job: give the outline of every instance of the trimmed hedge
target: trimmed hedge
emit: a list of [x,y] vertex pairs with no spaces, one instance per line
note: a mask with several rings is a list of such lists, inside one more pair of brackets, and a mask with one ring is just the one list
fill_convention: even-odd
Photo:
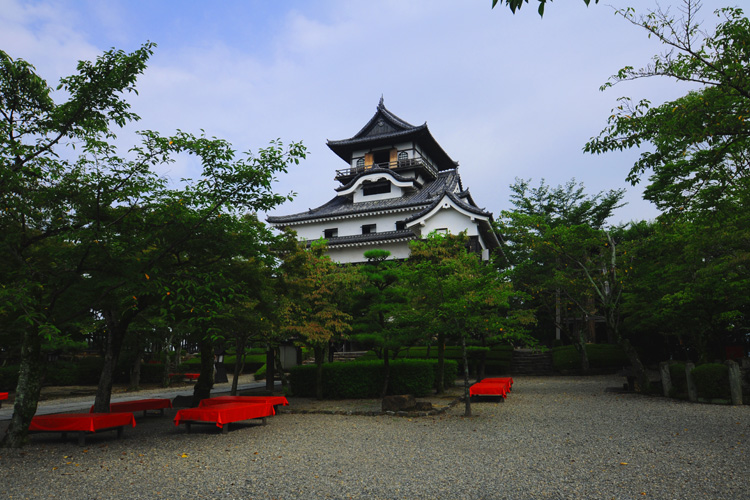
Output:
[[719,363],[709,363],[695,367],[691,372],[697,391],[699,398],[714,399],[727,399],[731,398],[729,385],[728,368],[726,365]]
[[0,367],[0,392],[10,392],[15,391],[17,386],[18,378],[20,367],[19,365],[9,365],[7,366]]
[[687,388],[687,378],[684,363],[671,363],[669,366],[670,379],[672,387],[670,393],[670,397],[681,399],[688,399]]
[[[323,397],[327,399],[372,398],[380,396],[384,379],[383,361],[373,360],[353,363],[324,363],[323,368]],[[413,394],[417,396],[423,396],[430,393],[435,387],[436,360],[427,360],[405,359],[391,362],[390,367],[389,394]],[[307,397],[315,397],[316,365],[301,365],[290,368],[290,384],[292,393],[296,396]],[[458,368],[454,361],[446,360],[446,380],[450,373],[456,374]],[[455,380],[455,375],[449,379]]]
[[[467,355],[469,358],[470,370],[475,372],[478,362],[478,358],[481,351],[486,352],[485,359],[485,369],[488,374],[500,374],[510,372],[513,352],[513,347],[509,345],[497,345],[487,348],[479,348],[476,346],[467,346]],[[429,354],[426,346],[410,347],[399,352],[398,359],[437,359],[438,353],[437,347],[432,346],[429,350]],[[457,373],[463,372],[463,361],[462,348],[459,346],[446,346],[445,353],[445,359],[454,361],[458,364]],[[369,360],[378,359],[373,350],[358,360]],[[456,379],[453,376],[451,380]]]
[[[616,371],[630,364],[629,360],[620,346],[616,344],[585,344],[586,351],[588,356],[590,368],[602,371]],[[551,349],[553,361],[553,366],[556,371],[571,370],[581,370],[581,361],[580,354],[572,344],[566,346],[556,347]]]

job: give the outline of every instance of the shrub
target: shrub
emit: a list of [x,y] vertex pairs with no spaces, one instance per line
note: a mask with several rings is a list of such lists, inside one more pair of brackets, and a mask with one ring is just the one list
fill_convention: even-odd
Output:
[[20,365],[9,365],[7,366],[0,367],[0,392],[6,392],[15,391],[17,384]]
[[261,367],[256,370],[254,374],[255,380],[264,380],[266,377],[266,364],[263,364]]
[[[618,370],[629,364],[629,360],[620,346],[616,344],[585,344],[585,348],[588,356],[590,368],[594,370],[613,372]],[[581,369],[581,359],[580,354],[573,344],[568,346],[556,347],[552,349],[553,366],[556,371],[569,370],[577,371]]]
[[78,384],[78,376],[76,363],[72,361],[59,360],[47,366],[44,379],[44,384],[51,386],[70,386]]
[[669,366],[670,379],[672,386],[670,397],[682,399],[687,399],[687,380],[684,363],[671,363]]
[[98,385],[103,366],[103,358],[96,356],[82,356],[84,357],[79,357],[74,360],[77,372],[76,381],[73,385]]
[[696,387],[698,397],[709,399],[719,398],[724,399],[730,398],[730,393],[728,373],[728,367],[720,363],[711,363],[698,366],[691,371]]
[[[373,360],[354,363],[327,363],[323,365],[323,397],[329,399],[344,398],[371,398],[380,396],[384,380],[383,361]],[[407,393],[422,396],[431,392],[434,388],[436,364],[435,360],[417,360],[405,359],[392,361],[389,385],[389,394],[403,394]],[[311,397],[315,396],[316,373],[316,365],[301,365],[290,368],[290,383],[293,395]],[[455,371],[455,363],[446,362],[446,375],[449,371],[448,365]]]
[[[474,372],[478,363],[478,355],[480,351],[485,352],[485,366],[487,373],[493,373],[495,374],[506,373],[510,370],[513,350],[513,347],[509,345],[496,345],[489,348],[483,348],[475,346],[467,346],[467,355],[469,356],[470,368]],[[430,347],[428,357],[428,348],[425,346],[417,346],[407,348],[399,352],[398,359],[437,359],[438,355],[438,350],[435,346]],[[445,360],[452,360],[458,363],[457,369],[457,373],[462,373],[463,367],[463,359],[462,348],[459,346],[446,346],[445,355]],[[375,352],[370,350],[367,354],[357,359],[363,361],[377,359]],[[456,377],[455,375],[450,378],[451,383]]]

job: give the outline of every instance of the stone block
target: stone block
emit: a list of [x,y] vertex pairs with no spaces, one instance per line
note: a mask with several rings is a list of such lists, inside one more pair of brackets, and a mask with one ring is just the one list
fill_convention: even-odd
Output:
[[413,395],[391,395],[383,398],[382,403],[382,411],[409,411],[414,409],[417,404]]

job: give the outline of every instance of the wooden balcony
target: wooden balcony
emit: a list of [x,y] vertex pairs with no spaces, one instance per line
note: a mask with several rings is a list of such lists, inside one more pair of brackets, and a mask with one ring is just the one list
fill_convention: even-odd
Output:
[[389,162],[379,163],[357,167],[353,167],[345,169],[336,170],[335,180],[345,183],[354,177],[374,168],[390,169],[395,171],[402,170],[422,169],[432,177],[437,177],[437,168],[423,158],[419,157]]

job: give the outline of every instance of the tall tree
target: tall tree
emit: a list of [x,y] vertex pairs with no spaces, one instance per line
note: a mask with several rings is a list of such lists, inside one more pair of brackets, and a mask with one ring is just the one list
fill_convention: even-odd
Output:
[[585,151],[598,154],[618,150],[642,148],[641,155],[631,169],[627,179],[634,185],[646,174],[651,173],[643,196],[664,211],[709,210],[749,188],[750,178],[750,22],[741,9],[723,8],[714,12],[720,21],[712,33],[702,30],[697,18],[701,5],[698,0],[684,0],[680,19],[660,9],[638,17],[633,9],[621,9],[616,12],[665,46],[666,52],[654,57],[652,63],[640,69],[629,66],[622,69],[602,87],[602,91],[622,82],[644,78],[666,77],[700,86],[679,98],[654,107],[645,99],[635,103],[628,97],[620,98],[603,131],[584,146]]
[[351,300],[352,290],[357,287],[358,275],[349,267],[336,265],[325,253],[325,241],[313,242],[312,247],[308,250],[297,247],[284,256],[284,279],[287,292],[283,297],[280,305],[282,330],[313,349],[316,365],[316,398],[323,399],[323,366],[326,351],[332,341],[343,338],[351,329],[352,317],[341,306]]
[[[7,446],[21,446],[39,397],[43,357],[42,340],[53,341],[70,318],[100,310],[108,322],[106,362],[97,396],[96,408],[106,407],[111,390],[111,375],[130,322],[150,303],[148,293],[141,294],[137,289],[145,277],[173,260],[204,227],[222,227],[217,219],[245,210],[266,210],[288,199],[270,189],[275,175],[304,156],[304,146],[295,143],[286,148],[278,141],[258,153],[239,156],[227,141],[179,132],[167,138],[151,131],[141,132],[142,143],[129,151],[129,158],[120,157],[109,141],[114,138],[113,128],[137,119],[122,96],[135,90],[136,77],[144,70],[154,44],[147,44],[131,54],[113,50],[92,62],[79,62],[78,74],[60,80],[69,97],[60,105],[51,99],[51,89],[29,64],[0,52],[0,90],[0,162],[0,199],[5,209],[0,215],[1,251],[10,262],[0,294],[11,312],[32,326],[24,331],[21,367],[13,418],[3,442]],[[174,161],[179,153],[197,156],[203,168],[201,179],[173,188],[153,171],[154,166]],[[74,307],[64,303],[70,296],[80,301]],[[75,160],[65,159],[79,152]]]
[[404,310],[410,308],[407,301],[408,293],[404,283],[403,263],[389,260],[390,252],[384,250],[374,249],[364,252],[368,261],[359,267],[363,281],[360,295],[354,309],[360,312],[354,319],[352,340],[376,350],[384,363],[384,382],[381,394],[382,398],[387,394],[390,377],[390,357],[395,357],[401,348],[412,344],[422,334],[408,322],[409,314]]
[[[492,8],[494,8],[498,3],[503,4],[503,3],[510,8],[511,12],[515,13],[518,10],[522,7],[523,3],[529,3],[529,0],[492,0]],[[539,15],[543,16],[545,8],[547,1],[552,2],[552,0],[539,0],[538,11]],[[583,0],[586,5],[589,6],[591,0]],[[595,3],[598,3],[598,0],[594,0]]]
[[[432,332],[436,332],[440,343],[444,344],[444,339],[450,339],[461,344],[464,370],[465,416],[471,416],[471,407],[469,393],[469,366],[467,343],[481,339],[490,329],[496,339],[523,341],[529,340],[521,326],[529,320],[528,316],[517,314],[510,309],[511,298],[515,296],[512,286],[494,268],[482,262],[477,254],[468,251],[466,235],[445,235],[431,233],[426,240],[412,242],[408,273],[414,296],[414,305],[421,322]],[[443,369],[438,367],[438,389],[444,382]]]

